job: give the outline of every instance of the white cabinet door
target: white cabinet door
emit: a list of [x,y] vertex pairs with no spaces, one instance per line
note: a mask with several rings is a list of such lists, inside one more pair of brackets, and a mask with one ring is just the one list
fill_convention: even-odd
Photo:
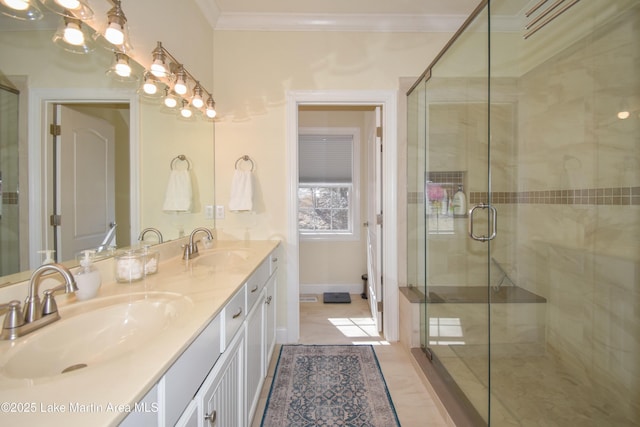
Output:
[[204,427],[245,427],[244,370],[244,331],[241,329],[234,338],[227,349],[210,374],[198,395],[201,399],[199,413]]
[[263,289],[253,309],[246,318],[246,386],[247,420],[246,420],[247,425],[251,420],[260,396],[261,389],[265,375],[264,364],[264,306],[265,294]]
[[175,425],[175,427],[199,427],[198,418],[197,404],[195,400],[192,400],[185,410],[182,415],[178,421]]
[[264,330],[265,334],[264,343],[264,373],[265,377],[268,372],[270,362],[276,343],[276,292],[277,274],[274,272],[270,278],[265,288],[264,313]]

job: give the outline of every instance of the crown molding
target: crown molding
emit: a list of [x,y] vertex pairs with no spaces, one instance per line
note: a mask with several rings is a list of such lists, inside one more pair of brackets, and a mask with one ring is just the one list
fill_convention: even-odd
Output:
[[296,13],[279,14],[273,13],[220,13],[215,23],[214,30],[237,31],[336,31],[389,32],[455,32],[468,16],[460,15],[431,15],[387,14],[318,14]]

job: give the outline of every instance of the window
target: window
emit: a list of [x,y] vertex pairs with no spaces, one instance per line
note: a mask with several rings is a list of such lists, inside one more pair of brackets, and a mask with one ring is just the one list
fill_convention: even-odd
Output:
[[357,182],[358,172],[357,166],[359,133],[358,129],[340,129],[302,130],[299,136],[299,166],[298,211],[299,231],[302,239],[344,239],[359,238],[358,233],[359,229],[355,226],[359,202]]

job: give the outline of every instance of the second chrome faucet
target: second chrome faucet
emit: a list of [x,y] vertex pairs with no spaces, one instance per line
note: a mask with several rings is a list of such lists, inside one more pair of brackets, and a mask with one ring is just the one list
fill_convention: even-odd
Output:
[[198,256],[198,252],[197,241],[193,239],[197,233],[201,232],[206,233],[208,238],[213,241],[213,235],[209,229],[202,227],[200,227],[193,230],[190,235],[188,243],[185,245],[184,250],[183,259],[188,260],[194,258]]

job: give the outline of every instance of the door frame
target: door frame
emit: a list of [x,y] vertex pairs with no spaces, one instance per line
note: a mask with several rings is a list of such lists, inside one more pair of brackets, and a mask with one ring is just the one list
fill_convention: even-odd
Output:
[[383,230],[383,313],[383,328],[386,340],[393,342],[399,339],[398,277],[397,240],[397,181],[398,166],[397,161],[398,92],[393,90],[366,91],[348,90],[303,90],[299,91],[287,91],[286,120],[287,172],[288,193],[287,246],[287,283],[286,287],[287,313],[286,337],[282,337],[285,342],[294,343],[298,341],[300,335],[299,288],[299,251],[297,194],[298,182],[298,107],[304,105],[383,106],[383,141],[384,147],[382,160],[384,169],[383,200],[384,225]]
[[51,104],[72,103],[128,103],[130,114],[129,132],[130,150],[130,199],[131,241],[135,241],[140,227],[140,210],[139,141],[139,103],[137,95],[131,91],[101,88],[78,88],[55,89],[37,88],[29,90],[28,111],[28,122],[30,126],[28,135],[29,205],[28,221],[29,225],[29,264],[32,269],[39,266],[42,260],[38,250],[49,247],[48,237],[48,215],[47,208],[49,204],[46,179],[50,166],[46,161],[50,138],[49,129]]

